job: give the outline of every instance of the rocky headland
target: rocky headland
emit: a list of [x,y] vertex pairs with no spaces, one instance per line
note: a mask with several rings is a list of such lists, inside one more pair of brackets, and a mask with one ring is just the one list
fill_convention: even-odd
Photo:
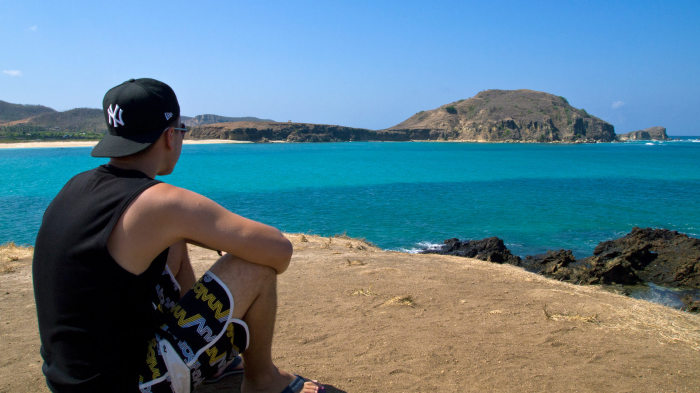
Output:
[[542,92],[530,90],[485,90],[471,98],[450,103],[431,110],[418,112],[414,116],[388,129],[406,132],[413,132],[423,130],[429,133],[431,139],[500,142],[610,142],[616,139],[614,128],[611,124],[589,114],[585,110],[572,107],[565,98]]
[[522,267],[529,271],[552,278],[577,284],[630,285],[651,283],[670,288],[688,289],[690,293],[681,299],[687,311],[700,312],[700,240],[677,232],[664,229],[640,228],[635,227],[630,233],[620,238],[599,243],[592,256],[576,260],[571,250],[551,250],[539,255],[527,256],[523,259],[510,253],[501,239],[494,237],[481,240],[460,241],[454,238],[446,240],[441,248],[422,251],[424,252],[469,257],[497,263],[506,263]]
[[255,122],[243,121],[208,124],[193,127],[188,137],[195,139],[215,139],[260,142],[278,141],[291,142],[331,142],[354,141],[410,141],[410,136],[405,133],[393,131],[381,131],[332,125],[304,123],[263,121]]
[[572,107],[565,98],[531,90],[489,90],[481,92],[474,97],[444,105],[436,109],[420,112],[395,126],[382,130],[372,130],[339,126],[302,123],[258,122],[227,122],[193,127],[191,138],[216,139],[228,139],[261,142],[272,140],[294,142],[361,141],[399,141],[426,140],[500,142],[608,142],[616,140],[613,126],[589,114],[585,110]]
[[634,131],[627,133],[618,135],[617,137],[619,141],[647,140],[652,140],[665,141],[670,139],[666,133],[666,128],[659,126],[654,126],[646,129]]

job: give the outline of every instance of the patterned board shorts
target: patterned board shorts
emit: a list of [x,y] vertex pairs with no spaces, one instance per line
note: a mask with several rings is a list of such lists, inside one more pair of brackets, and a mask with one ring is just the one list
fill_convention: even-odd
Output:
[[225,284],[214,273],[208,272],[181,298],[179,285],[168,268],[166,267],[156,288],[157,297],[152,304],[162,318],[162,324],[148,344],[146,359],[140,369],[139,386],[141,392],[159,393],[163,392],[187,393],[200,384],[203,380],[220,372],[248,347],[249,341],[248,328],[244,321],[233,318],[234,298]]

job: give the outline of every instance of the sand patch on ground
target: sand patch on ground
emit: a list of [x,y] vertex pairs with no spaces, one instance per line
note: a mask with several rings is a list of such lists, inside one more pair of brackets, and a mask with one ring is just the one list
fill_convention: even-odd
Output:
[[[296,247],[289,271],[279,277],[279,307],[273,356],[280,367],[326,383],[330,392],[571,392],[696,392],[700,382],[700,316],[591,288],[546,279],[513,266],[449,256],[408,254],[382,251],[362,241],[343,237],[327,238],[297,234],[288,236]],[[15,270],[0,275],[0,336],[5,350],[0,362],[0,392],[45,392],[38,351],[39,346],[31,281],[30,257],[23,257]],[[194,269],[200,274],[218,258],[215,252],[193,247],[191,252]],[[231,377],[218,384],[200,388],[197,392],[237,392],[241,377]]]

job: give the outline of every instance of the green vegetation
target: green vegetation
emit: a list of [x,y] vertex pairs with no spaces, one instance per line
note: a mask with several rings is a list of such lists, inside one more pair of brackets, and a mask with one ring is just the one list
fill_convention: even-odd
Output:
[[447,113],[452,114],[456,114],[457,112],[456,108],[455,107],[450,105],[444,108]]
[[19,125],[0,127],[0,142],[16,142],[34,140],[98,140],[102,138],[102,133],[87,130],[85,131],[66,131],[54,129],[48,130],[45,127],[24,124]]
[[565,104],[569,105],[569,104],[568,100],[564,97],[563,96],[559,96],[559,97]]

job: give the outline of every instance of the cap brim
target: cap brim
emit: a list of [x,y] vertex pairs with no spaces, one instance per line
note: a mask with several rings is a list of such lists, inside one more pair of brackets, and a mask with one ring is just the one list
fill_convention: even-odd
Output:
[[96,157],[123,157],[135,154],[149,147],[154,141],[148,142],[140,142],[107,133],[99,143],[95,146],[91,152],[91,156]]

